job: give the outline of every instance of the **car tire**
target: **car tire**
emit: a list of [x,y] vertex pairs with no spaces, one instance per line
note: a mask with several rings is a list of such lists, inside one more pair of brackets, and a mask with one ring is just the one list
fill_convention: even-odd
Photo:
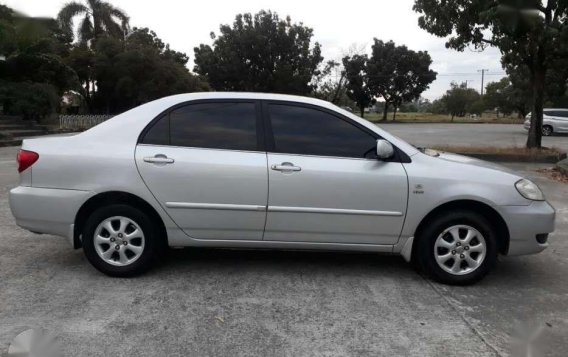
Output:
[[495,230],[488,220],[482,215],[472,211],[463,210],[450,212],[437,216],[429,222],[419,235],[415,249],[413,253],[421,270],[438,282],[453,285],[468,285],[477,282],[486,276],[493,268],[497,259],[497,239]]
[[107,275],[117,277],[128,277],[142,274],[151,267],[162,250],[163,244],[157,226],[146,213],[134,207],[123,204],[114,204],[97,209],[88,217],[82,232],[82,242],[84,253],[91,264],[98,270]]
[[551,136],[553,133],[553,127],[549,125],[544,125],[542,128],[542,135],[545,136]]

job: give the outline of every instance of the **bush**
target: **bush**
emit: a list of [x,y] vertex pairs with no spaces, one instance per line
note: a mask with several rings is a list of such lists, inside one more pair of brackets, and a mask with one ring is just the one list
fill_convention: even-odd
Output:
[[57,110],[59,103],[59,99],[56,88],[51,85],[43,83],[27,82],[0,82],[0,102],[3,106],[3,110],[5,114],[15,115],[19,115],[28,120],[39,120],[53,113]]

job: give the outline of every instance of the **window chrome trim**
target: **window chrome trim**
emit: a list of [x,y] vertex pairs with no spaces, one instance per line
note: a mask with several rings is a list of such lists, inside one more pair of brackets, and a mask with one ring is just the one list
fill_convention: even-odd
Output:
[[211,148],[196,147],[184,146],[164,145],[150,144],[138,143],[137,146],[157,147],[170,148],[180,149],[203,150],[219,151],[228,152],[253,153],[262,154],[266,154],[266,152],[264,151],[252,150],[239,150],[233,149]]
[[403,212],[389,211],[366,210],[350,209],[320,208],[312,207],[301,207],[279,206],[268,206],[268,212],[278,212],[301,213],[309,213],[332,214],[357,215],[391,216],[396,217],[403,216]]
[[166,207],[174,209],[194,209],[217,210],[226,210],[249,211],[266,211],[266,206],[256,205],[223,204],[201,203],[176,202],[166,202]]

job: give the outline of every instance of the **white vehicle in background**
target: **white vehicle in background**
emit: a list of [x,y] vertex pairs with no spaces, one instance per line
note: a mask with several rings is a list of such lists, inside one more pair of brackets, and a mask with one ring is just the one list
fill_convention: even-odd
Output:
[[[562,109],[548,108],[543,110],[543,121],[542,136],[549,136],[555,133],[568,133],[568,109]],[[524,127],[526,130],[530,130],[531,115],[529,112],[524,123]]]

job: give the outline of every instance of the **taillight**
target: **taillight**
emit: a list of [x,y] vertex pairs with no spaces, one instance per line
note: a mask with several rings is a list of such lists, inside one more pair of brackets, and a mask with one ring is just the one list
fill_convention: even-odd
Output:
[[25,170],[36,162],[39,158],[39,154],[35,152],[26,150],[20,150],[17,155],[18,171],[20,173]]

